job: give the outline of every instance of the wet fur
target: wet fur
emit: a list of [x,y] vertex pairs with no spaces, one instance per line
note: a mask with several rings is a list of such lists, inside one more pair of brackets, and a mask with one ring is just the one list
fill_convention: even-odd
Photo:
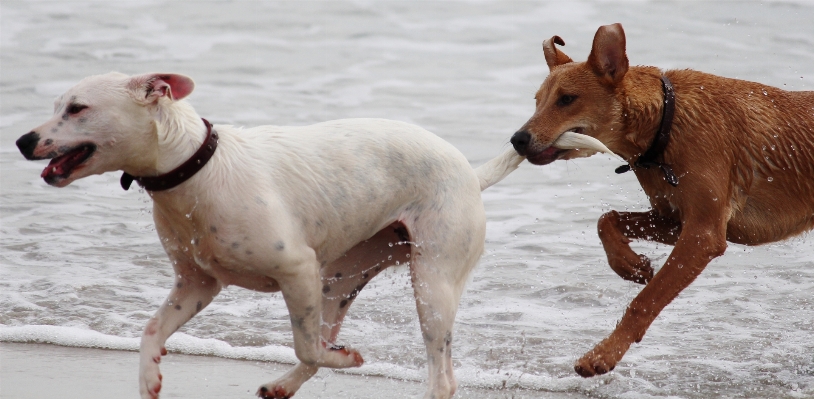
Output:
[[[710,261],[724,253],[728,242],[755,245],[781,240],[814,229],[814,91],[786,91],[758,83],[721,77],[693,70],[663,70],[647,66],[629,67],[625,51],[625,36],[620,24],[600,27],[587,62],[574,62],[554,45],[565,43],[556,36],[544,43],[544,53],[551,72],[538,91],[536,112],[512,139],[517,150],[535,164],[555,161],[546,151],[560,134],[575,127],[604,143],[631,164],[650,146],[661,121],[663,98],[660,76],[664,73],[675,86],[676,108],[670,141],[661,160],[670,165],[679,178],[679,186],[672,187],[658,168],[633,169],[653,208],[647,212],[609,212],[601,217],[597,228],[611,267],[622,278],[647,285],[631,303],[613,333],[576,362],[575,371],[587,377],[612,371],[633,342],[639,342],[659,312],[698,276]],[[655,277],[649,259],[632,251],[628,244],[637,238],[676,246]],[[559,153],[555,159],[576,158],[572,151]],[[563,95],[577,96],[570,104],[563,105]]]
[[[167,338],[212,301],[222,288],[230,284],[265,292],[282,291],[291,319],[295,353],[301,363],[279,379],[260,386],[259,397],[288,398],[321,367],[359,367],[363,361],[358,351],[335,344],[344,316],[361,289],[382,270],[397,263],[409,264],[421,327],[427,350],[429,381],[426,398],[449,398],[457,389],[450,358],[453,323],[465,282],[484,249],[485,215],[479,192],[514,170],[523,159],[510,150],[474,171],[459,150],[430,132],[406,123],[377,119],[351,119],[300,127],[264,126],[248,129],[216,124],[220,142],[210,161],[189,180],[168,191],[150,192],[157,232],[174,268],[175,281],[166,301],[148,322],[141,340],[139,383],[142,398],[158,398],[162,383],[159,365]],[[84,79],[56,101],[54,117],[18,140],[18,146],[27,159],[46,159],[71,154],[71,150],[91,145],[96,149],[87,160],[61,175],[42,173],[48,183],[61,188],[84,176],[120,170],[135,176],[156,176],[170,171],[189,158],[203,142],[206,129],[200,117],[184,99],[195,86],[187,76],[172,74],[125,75],[113,73]]]

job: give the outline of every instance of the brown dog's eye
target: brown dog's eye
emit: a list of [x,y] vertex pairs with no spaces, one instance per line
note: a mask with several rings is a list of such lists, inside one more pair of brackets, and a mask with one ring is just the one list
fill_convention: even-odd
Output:
[[67,109],[67,113],[72,115],[80,112],[88,107],[87,105],[75,104],[70,104]]
[[557,104],[560,106],[566,106],[572,103],[576,100],[577,96],[571,95],[563,95],[558,99]]

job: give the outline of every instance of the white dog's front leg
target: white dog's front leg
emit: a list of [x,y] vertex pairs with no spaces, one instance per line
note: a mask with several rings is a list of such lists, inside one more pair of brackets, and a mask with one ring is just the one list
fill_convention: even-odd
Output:
[[361,356],[356,350],[340,347],[335,347],[323,340],[321,336],[322,302],[322,287],[318,264],[315,258],[299,266],[296,270],[280,281],[281,289],[290,314],[295,350],[298,359],[308,366],[337,368],[360,367],[364,361]]
[[143,399],[158,399],[162,377],[159,370],[160,357],[167,353],[164,345],[169,336],[209,304],[221,289],[219,282],[213,278],[203,273],[194,265],[181,272],[177,266],[175,284],[168,297],[156,313],[148,322],[143,333],[140,348],[140,363],[139,378],[140,394]]
[[318,263],[314,260],[298,266],[297,270],[283,278],[277,276],[290,316],[296,356],[302,362],[282,377],[274,382],[261,386],[257,393],[258,397],[279,399],[292,397],[303,383],[312,377],[320,367],[340,368],[357,367],[363,365],[363,358],[356,350],[334,346],[324,340],[321,334],[322,325],[322,286]]

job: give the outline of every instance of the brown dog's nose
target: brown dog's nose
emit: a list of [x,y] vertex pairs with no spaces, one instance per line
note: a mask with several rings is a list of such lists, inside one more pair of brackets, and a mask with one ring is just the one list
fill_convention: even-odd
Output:
[[21,153],[25,156],[26,159],[30,160],[34,159],[33,153],[37,145],[40,138],[39,134],[32,131],[20,137],[16,142],[16,144]]
[[531,135],[527,131],[523,130],[515,133],[510,140],[517,153],[522,156],[526,155],[526,151],[529,144],[531,140]]

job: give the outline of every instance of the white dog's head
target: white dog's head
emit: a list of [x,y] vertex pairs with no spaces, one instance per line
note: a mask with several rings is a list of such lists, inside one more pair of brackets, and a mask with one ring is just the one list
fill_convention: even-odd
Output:
[[157,124],[172,103],[189,95],[195,86],[190,77],[174,74],[147,74],[132,77],[115,72],[86,78],[55,100],[54,117],[18,139],[16,143],[22,154],[29,160],[52,159],[41,175],[47,184],[63,187],[80,178],[109,171],[123,170],[135,175],[149,173],[155,169],[158,142]]

